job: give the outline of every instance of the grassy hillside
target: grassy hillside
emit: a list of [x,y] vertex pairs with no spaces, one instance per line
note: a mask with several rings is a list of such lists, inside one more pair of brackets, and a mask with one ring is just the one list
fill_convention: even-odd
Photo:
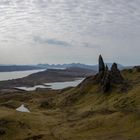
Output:
[[[99,85],[94,83],[94,77],[90,77],[88,78],[76,88],[69,88],[59,91],[39,91],[27,93],[17,93],[0,95],[0,139],[5,140],[67,140],[140,140],[140,76],[140,72],[133,70],[123,70],[122,74],[125,80],[123,84],[118,85],[114,85],[110,92],[104,94],[100,89]],[[26,113],[16,112],[15,108],[21,105],[23,102],[29,109],[32,113]]]

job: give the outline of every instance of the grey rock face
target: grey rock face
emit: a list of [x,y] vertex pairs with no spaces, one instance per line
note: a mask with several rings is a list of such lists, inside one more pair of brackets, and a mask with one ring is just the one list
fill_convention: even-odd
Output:
[[105,67],[103,59],[101,55],[99,57],[99,72],[96,76],[96,80],[99,85],[100,83],[101,89],[102,87],[103,92],[107,92],[112,88],[110,87],[114,84],[122,84],[124,80],[118,68],[116,63],[113,63],[112,68],[111,66],[111,70],[109,70],[107,65],[105,66],[107,67]]
[[110,79],[112,84],[121,84],[123,81],[124,80],[118,68],[116,63],[113,63],[112,67],[111,68],[110,75],[111,79]]
[[101,72],[105,71],[105,66],[102,56],[100,54],[99,59],[99,72]]
[[111,85],[110,80],[110,72],[107,65],[106,65],[103,78],[101,84],[103,92],[106,92],[110,90],[110,83]]

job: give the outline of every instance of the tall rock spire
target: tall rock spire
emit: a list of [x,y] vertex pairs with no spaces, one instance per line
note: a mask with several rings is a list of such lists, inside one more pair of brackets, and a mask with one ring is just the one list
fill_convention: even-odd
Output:
[[100,54],[99,59],[99,72],[101,72],[105,71],[105,66],[102,56]]

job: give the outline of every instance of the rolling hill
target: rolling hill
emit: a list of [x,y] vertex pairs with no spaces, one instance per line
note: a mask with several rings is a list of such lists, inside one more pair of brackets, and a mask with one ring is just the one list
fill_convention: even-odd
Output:
[[[94,76],[90,76],[84,80],[81,84],[74,88],[68,88],[61,90],[56,90],[36,91],[28,93],[24,92],[22,93],[9,93],[0,95],[0,137],[5,140],[5,139],[16,140],[139,140],[140,138],[140,82],[140,70],[138,66],[132,69],[127,69],[120,72],[116,71],[118,73],[122,76],[122,82],[118,83],[115,81],[114,76],[112,78],[112,70],[114,73],[114,64],[111,70],[107,72],[102,70]],[[109,72],[110,78],[110,86],[107,91],[103,88],[106,84],[106,80],[102,83],[102,78],[105,79],[100,75],[109,76],[105,75]],[[15,109],[21,105],[21,104],[25,104],[27,108],[32,112],[30,113],[15,112]]]

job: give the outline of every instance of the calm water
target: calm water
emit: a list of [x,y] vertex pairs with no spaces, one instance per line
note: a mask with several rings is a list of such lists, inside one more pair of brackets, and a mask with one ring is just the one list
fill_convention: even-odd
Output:
[[62,89],[68,87],[74,87],[80,84],[84,79],[82,78],[83,79],[74,80],[76,81],[66,82],[60,82],[50,83],[46,83],[43,85],[39,85],[32,87],[17,87],[15,88],[23,90],[28,91],[33,91],[37,89],[38,88],[46,88],[57,89],[55,90],[60,89]]
[[74,87],[80,84],[84,79],[82,78],[83,79],[74,80],[76,81],[65,82],[61,82],[49,83],[45,83],[45,85],[50,85],[50,88],[55,89],[62,89],[68,87]]
[[17,89],[28,91],[33,91],[37,89],[38,88],[50,88],[50,86],[40,85],[36,85],[38,86],[30,87],[14,87]]
[[8,72],[0,72],[0,81],[9,80],[13,79],[22,78],[31,74],[35,73],[46,70],[44,69],[40,69],[42,70],[34,70],[22,71]]

